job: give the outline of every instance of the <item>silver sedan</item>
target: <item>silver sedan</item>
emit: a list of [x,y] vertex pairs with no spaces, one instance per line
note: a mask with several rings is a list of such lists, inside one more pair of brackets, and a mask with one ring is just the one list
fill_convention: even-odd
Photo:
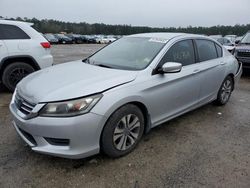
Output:
[[13,124],[17,132],[21,137],[34,151],[51,155],[69,158],[82,158],[102,152],[112,157],[119,157],[127,154],[135,148],[144,134],[154,127],[194,109],[211,102],[224,106],[228,101],[242,73],[242,66],[228,51],[217,42],[207,37],[197,35],[176,33],[148,33],[128,36],[122,38],[109,45],[82,61],[77,61],[59,65],[36,72],[26,77],[19,83],[11,101],[10,108],[13,118]]

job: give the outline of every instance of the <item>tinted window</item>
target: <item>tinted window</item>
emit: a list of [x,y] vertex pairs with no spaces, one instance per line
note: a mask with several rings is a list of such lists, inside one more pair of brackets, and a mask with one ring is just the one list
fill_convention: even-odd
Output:
[[222,57],[222,48],[217,44],[216,43],[216,48],[218,56],[218,57]]
[[13,25],[10,25],[0,24],[0,40],[4,40],[17,39],[30,39],[30,37],[23,31],[18,27]]
[[201,61],[205,61],[217,58],[217,52],[215,47],[214,42],[207,40],[196,40],[197,48],[199,56],[200,63]]
[[193,44],[192,40],[187,40],[179,42],[178,42],[171,47],[167,52],[161,61],[161,64],[163,64],[167,62],[177,62],[182,64],[183,66],[193,64],[195,63],[195,58]]

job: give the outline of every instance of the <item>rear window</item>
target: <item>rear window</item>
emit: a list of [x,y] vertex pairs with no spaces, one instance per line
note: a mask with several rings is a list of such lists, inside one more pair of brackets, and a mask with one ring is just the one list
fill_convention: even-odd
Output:
[[217,57],[217,52],[214,42],[208,40],[198,39],[196,41],[198,53],[199,55],[199,60],[200,62],[205,61],[211,60],[212,59],[216,59]]
[[22,30],[18,27],[13,25],[1,24],[0,25],[0,40],[5,40],[22,39],[30,39],[30,37]]

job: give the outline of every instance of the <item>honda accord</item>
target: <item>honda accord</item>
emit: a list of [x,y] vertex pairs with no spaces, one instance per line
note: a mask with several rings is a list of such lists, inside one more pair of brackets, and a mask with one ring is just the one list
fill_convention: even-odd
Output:
[[242,73],[242,66],[230,53],[217,42],[207,37],[198,35],[177,33],[147,33],[133,35],[124,37],[110,44],[84,60],[59,65],[36,72],[26,77],[18,84],[10,105],[10,109],[13,116],[13,124],[20,137],[36,152],[67,158],[83,158],[96,154],[101,151],[111,157],[117,157],[125,155],[132,151],[138,144],[144,134],[148,132],[154,127],[203,105],[214,101],[217,105],[226,105]]

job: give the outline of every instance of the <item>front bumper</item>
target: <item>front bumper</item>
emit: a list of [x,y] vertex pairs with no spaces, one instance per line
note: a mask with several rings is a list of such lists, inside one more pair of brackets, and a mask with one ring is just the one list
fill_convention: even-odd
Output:
[[235,73],[234,79],[235,85],[238,84],[239,81],[241,77],[243,70],[243,66],[241,62],[239,62],[239,67],[236,74]]
[[[13,118],[13,124],[16,130],[19,135],[34,151],[55,156],[74,159],[83,158],[99,153],[99,143],[102,129],[106,121],[106,117],[92,113],[89,113],[79,116],[63,118],[39,117],[40,116],[30,119],[26,120],[22,118],[17,114],[17,110],[14,103],[12,101],[10,105],[10,110],[12,114]],[[69,140],[68,144],[61,145],[48,142],[47,138],[55,139],[60,140]]]
[[45,69],[43,68],[51,67],[53,64],[53,56],[51,54],[47,54],[47,55],[37,57],[36,59],[38,60],[37,62],[40,67],[40,69]]
[[236,55],[237,60],[242,63],[242,67],[245,69],[250,69],[250,58],[237,57]]

